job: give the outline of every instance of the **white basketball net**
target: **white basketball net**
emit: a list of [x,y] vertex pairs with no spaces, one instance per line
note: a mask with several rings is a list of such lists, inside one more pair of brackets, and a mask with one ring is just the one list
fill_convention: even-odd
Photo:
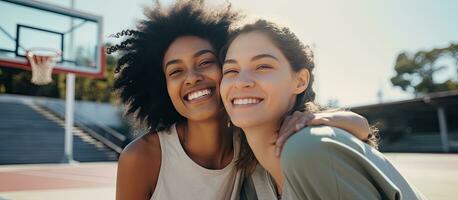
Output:
[[32,76],[31,83],[38,85],[44,85],[48,84],[52,82],[52,71],[58,58],[61,54],[60,52],[52,49],[38,48],[33,49],[29,49],[26,54],[29,61],[31,65],[32,71]]

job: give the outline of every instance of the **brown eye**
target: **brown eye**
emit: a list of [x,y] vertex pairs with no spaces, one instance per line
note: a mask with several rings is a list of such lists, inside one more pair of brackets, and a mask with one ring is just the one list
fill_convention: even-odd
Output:
[[236,74],[238,73],[238,71],[234,69],[228,69],[223,71],[223,75]]
[[263,64],[264,65],[259,65],[255,68],[258,70],[263,70],[272,69],[273,67],[269,65],[265,65]]
[[199,64],[199,66],[204,67],[208,66],[215,63],[215,61],[211,60],[206,60],[202,62]]
[[176,70],[174,70],[169,73],[169,76],[173,76],[178,74],[182,72],[184,70],[178,69]]

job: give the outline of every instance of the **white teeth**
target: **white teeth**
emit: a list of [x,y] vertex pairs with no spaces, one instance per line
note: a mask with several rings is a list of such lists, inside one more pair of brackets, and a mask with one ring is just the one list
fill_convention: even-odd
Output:
[[260,100],[259,99],[251,98],[245,98],[241,99],[235,99],[233,100],[233,104],[238,105],[256,104],[260,102]]
[[189,94],[188,95],[188,99],[189,101],[192,100],[203,97],[203,96],[207,96],[207,95],[211,94],[211,90],[209,89],[203,89],[205,90],[201,90],[193,92]]

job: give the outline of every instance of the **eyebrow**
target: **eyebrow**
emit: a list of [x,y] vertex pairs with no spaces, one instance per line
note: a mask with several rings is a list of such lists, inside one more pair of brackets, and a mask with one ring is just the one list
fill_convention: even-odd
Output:
[[[259,54],[261,55],[257,55],[252,58],[251,61],[255,61],[263,58],[271,58],[275,60],[280,61],[275,56],[268,54]],[[234,59],[229,59],[225,60],[223,64],[237,64],[237,61]]]
[[[193,54],[193,56],[194,58],[202,55],[207,53],[211,53],[212,55],[216,56],[214,52],[212,50],[206,49],[202,49],[204,50],[201,50]],[[178,63],[180,63],[183,61],[180,59],[175,59],[168,61],[165,66],[164,69],[165,69],[170,65]]]
[[223,65],[226,64],[237,64],[237,61],[234,59],[228,59],[224,61]]
[[193,57],[197,57],[207,53],[210,53],[214,55],[215,56],[216,56],[214,52],[212,50],[206,49],[202,49],[204,50],[201,50],[197,52],[194,54],[193,53]]
[[253,61],[258,60],[264,58],[271,58],[275,60],[279,61],[279,59],[272,55],[268,54],[262,54],[255,56],[250,60]]
[[164,68],[165,69],[170,65],[182,62],[180,59],[173,59],[175,60],[171,60],[167,62]]

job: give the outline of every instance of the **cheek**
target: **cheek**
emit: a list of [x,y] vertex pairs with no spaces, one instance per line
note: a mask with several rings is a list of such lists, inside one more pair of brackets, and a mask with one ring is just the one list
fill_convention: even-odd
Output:
[[221,82],[222,76],[222,71],[221,66],[217,65],[215,65],[210,68],[210,70],[209,68],[207,73],[210,75],[207,75],[213,78],[211,79],[214,79],[219,84]]
[[287,112],[289,105],[290,107],[292,97],[296,96],[295,95],[293,91],[293,86],[291,78],[288,76],[276,76],[274,77],[266,77],[267,79],[264,83],[264,87],[265,91],[270,98],[270,105],[274,108],[281,110],[281,112]]
[[266,86],[266,91],[268,94],[266,95],[270,96],[270,100],[275,104],[277,104],[282,105],[289,96],[291,96],[291,93],[284,87],[282,86],[286,85],[280,82],[272,82],[272,83]]
[[229,78],[225,78],[223,77],[221,81],[220,88],[220,94],[222,98],[223,103],[226,105],[226,104],[229,88],[231,86],[232,82]]
[[176,108],[178,100],[181,100],[180,91],[180,89],[178,81],[176,80],[167,79],[166,81],[167,85],[167,89],[169,97]]

